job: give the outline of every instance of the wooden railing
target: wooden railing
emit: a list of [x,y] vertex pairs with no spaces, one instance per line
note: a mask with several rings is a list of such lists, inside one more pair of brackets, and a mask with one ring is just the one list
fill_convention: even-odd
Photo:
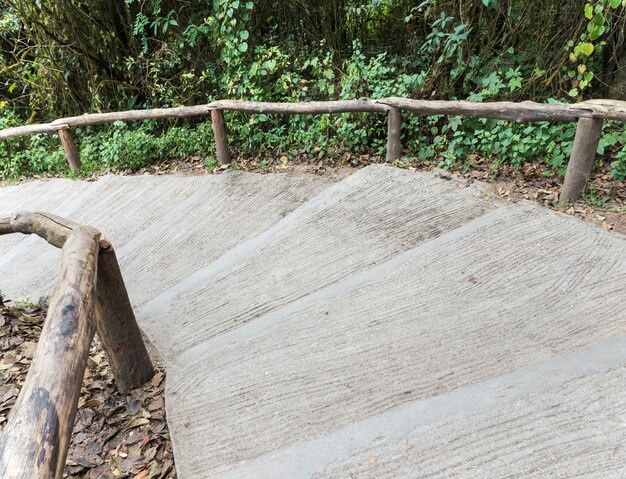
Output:
[[0,139],[33,134],[58,132],[71,170],[81,169],[80,158],[70,129],[122,121],[134,121],[151,119],[182,118],[210,115],[216,142],[216,156],[221,165],[231,162],[224,114],[225,110],[270,114],[323,114],[375,112],[388,114],[387,162],[400,158],[402,149],[401,138],[402,110],[418,115],[455,115],[523,122],[547,121],[552,122],[579,122],[563,188],[560,197],[561,201],[574,201],[580,196],[592,171],[604,120],[626,121],[626,102],[606,100],[592,100],[574,104],[547,104],[531,102],[502,102],[480,103],[461,101],[420,100],[393,97],[375,100],[368,99],[293,103],[274,103],[237,100],[222,100],[203,105],[90,114],[59,119],[50,123],[29,125],[0,130]]
[[61,478],[71,437],[76,410],[91,343],[96,331],[107,354],[118,389],[124,391],[137,387],[151,379],[154,370],[136,322],[113,248],[100,232],[90,227],[79,225],[68,220],[44,213],[19,213],[10,218],[0,219],[0,235],[12,233],[37,234],[63,251],[60,279],[50,298],[48,312],[28,375],[0,439],[0,477],[7,479]]

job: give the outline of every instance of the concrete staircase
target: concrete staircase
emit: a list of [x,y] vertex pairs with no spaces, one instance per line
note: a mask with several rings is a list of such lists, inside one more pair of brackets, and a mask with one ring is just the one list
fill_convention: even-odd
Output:
[[[50,211],[100,228],[116,247],[140,325],[163,358],[168,371],[166,404],[179,478],[274,478],[623,477],[626,466],[626,293],[626,238],[526,202],[508,206],[489,199],[481,189],[431,175],[372,165],[337,183],[311,176],[263,175],[229,172],[218,176],[108,177],[92,183],[63,180],[39,181],[0,189],[0,217],[21,209]],[[0,237],[0,288],[8,298],[36,297],[52,290],[61,260],[58,251],[36,238]]]

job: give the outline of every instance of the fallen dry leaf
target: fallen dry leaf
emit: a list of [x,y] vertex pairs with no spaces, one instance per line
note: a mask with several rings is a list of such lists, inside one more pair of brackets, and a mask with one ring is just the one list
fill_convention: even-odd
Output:
[[[71,443],[64,473],[65,478],[111,479],[116,478],[171,479],[176,477],[163,400],[164,373],[160,368],[149,383],[127,394],[122,394],[117,391],[105,353],[96,338],[92,345],[79,401]],[[18,396],[34,354],[45,316],[45,309],[38,306],[18,306],[10,307],[0,298],[0,386],[0,431],[5,425],[9,414]]]

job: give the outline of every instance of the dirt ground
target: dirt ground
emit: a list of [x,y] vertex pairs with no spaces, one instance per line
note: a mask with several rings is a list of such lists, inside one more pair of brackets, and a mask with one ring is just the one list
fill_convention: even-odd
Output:
[[[122,395],[117,389],[105,354],[96,337],[92,345],[82,388],[69,452],[64,474],[66,478],[114,479],[132,478],[143,479],[175,479],[174,460],[165,415],[163,392],[165,383],[163,370],[159,368],[149,384]],[[26,304],[18,305],[0,297],[0,430],[4,427],[24,381],[38,342],[46,312],[45,305]]]

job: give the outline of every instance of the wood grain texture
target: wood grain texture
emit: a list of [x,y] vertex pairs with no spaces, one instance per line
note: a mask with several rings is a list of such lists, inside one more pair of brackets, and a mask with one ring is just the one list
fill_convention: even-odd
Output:
[[400,158],[402,153],[401,133],[402,119],[402,115],[400,110],[394,108],[389,111],[388,116],[388,129],[387,136],[386,157],[386,161],[390,163]]
[[593,99],[585,101],[580,104],[582,106],[588,106],[592,108],[594,112],[594,118],[598,118],[607,120],[626,121],[626,102],[622,101],[605,99]]
[[0,440],[0,476],[6,479],[61,478],[74,422],[75,413],[91,342],[95,331],[94,312],[99,232],[91,228],[82,227],[72,232],[63,249],[63,260],[60,280],[50,300],[48,313],[37,348],[24,385]]
[[65,155],[71,170],[75,172],[80,170],[82,166],[80,158],[79,151],[75,144],[73,136],[70,130],[60,129],[58,133],[60,139],[64,150]]
[[186,118],[209,115],[213,108],[209,105],[185,106],[166,108],[161,108],[123,111],[103,113],[87,113],[79,116],[57,119],[49,125],[58,126],[80,127],[111,123],[118,121],[138,121],[152,119],[179,118]]
[[578,200],[584,191],[587,181],[593,170],[595,161],[597,148],[602,134],[602,130],[603,120],[594,118],[590,119],[586,118],[581,118],[578,123],[571,155],[569,161],[563,187],[560,196],[560,200],[569,202]]
[[[182,477],[211,477],[235,467],[241,461],[247,461],[295,443],[324,434],[409,401],[425,398],[494,377],[624,333],[623,299],[626,278],[626,244],[622,238],[564,216],[529,205],[520,205],[490,213],[491,222],[468,232],[452,232],[416,248],[397,271],[295,314],[270,329],[205,353],[195,361],[175,363],[168,372],[168,415]],[[209,453],[201,457],[188,452],[187,443]],[[204,304],[211,303],[216,296],[208,296]],[[278,282],[274,294],[280,297]]]
[[112,123],[116,121],[137,121],[151,119],[176,118],[185,118],[210,115],[212,111],[217,109],[269,114],[308,114],[376,112],[385,113],[391,109],[396,108],[423,115],[458,115],[518,121],[576,121],[580,118],[597,118],[626,121],[626,107],[624,102],[605,100],[596,100],[573,104],[548,104],[529,102],[502,102],[480,103],[464,101],[420,100],[393,97],[374,100],[367,99],[291,103],[261,102],[238,100],[221,100],[202,105],[90,114],[59,119],[47,124],[39,124],[8,128],[0,131],[0,139],[43,133],[50,133],[64,129]]
[[96,324],[98,336],[107,355],[114,377],[117,388],[123,392],[139,387],[151,379],[154,374],[154,369],[135,317],[114,249],[107,241],[100,248],[98,258],[98,280],[96,308]]
[[356,100],[320,101],[290,103],[268,102],[262,102],[239,100],[220,100],[212,103],[211,107],[226,110],[241,111],[250,113],[267,114],[312,114],[351,113],[372,112],[385,113],[391,108],[381,103],[367,99],[360,99]]
[[214,134],[216,150],[216,156],[220,165],[226,165],[230,164],[231,160],[228,142],[226,122],[224,116],[224,111],[220,109],[211,110],[211,119],[213,132]]
[[58,124],[49,123],[45,124],[34,124],[7,128],[0,130],[0,139],[6,139],[14,137],[24,136],[36,134],[49,133],[55,133],[60,130],[69,128],[69,125],[61,123]]
[[73,221],[51,214],[42,212],[17,212],[11,217],[10,222],[12,230],[23,234],[35,234],[44,239],[50,244],[59,248],[62,248],[71,232],[81,226]]
[[7,217],[8,218],[0,218],[0,235],[5,235],[9,234],[14,233],[13,229],[11,225],[11,219]]
[[[142,385],[153,376],[154,370],[134,315],[114,249],[111,244],[99,234],[98,277],[96,318],[97,331],[103,347],[106,352],[118,389],[124,392]],[[62,248],[73,233],[81,229],[80,225],[70,220],[42,212],[22,212],[14,214],[8,223],[13,232],[38,235],[54,246]]]
[[579,117],[590,118],[594,115],[593,106],[585,104],[546,104],[527,101],[519,103],[511,102],[491,102],[481,103],[465,101],[419,100],[393,97],[375,100],[379,103],[421,115],[457,115],[469,117],[489,118],[519,122],[548,121],[577,121]]

